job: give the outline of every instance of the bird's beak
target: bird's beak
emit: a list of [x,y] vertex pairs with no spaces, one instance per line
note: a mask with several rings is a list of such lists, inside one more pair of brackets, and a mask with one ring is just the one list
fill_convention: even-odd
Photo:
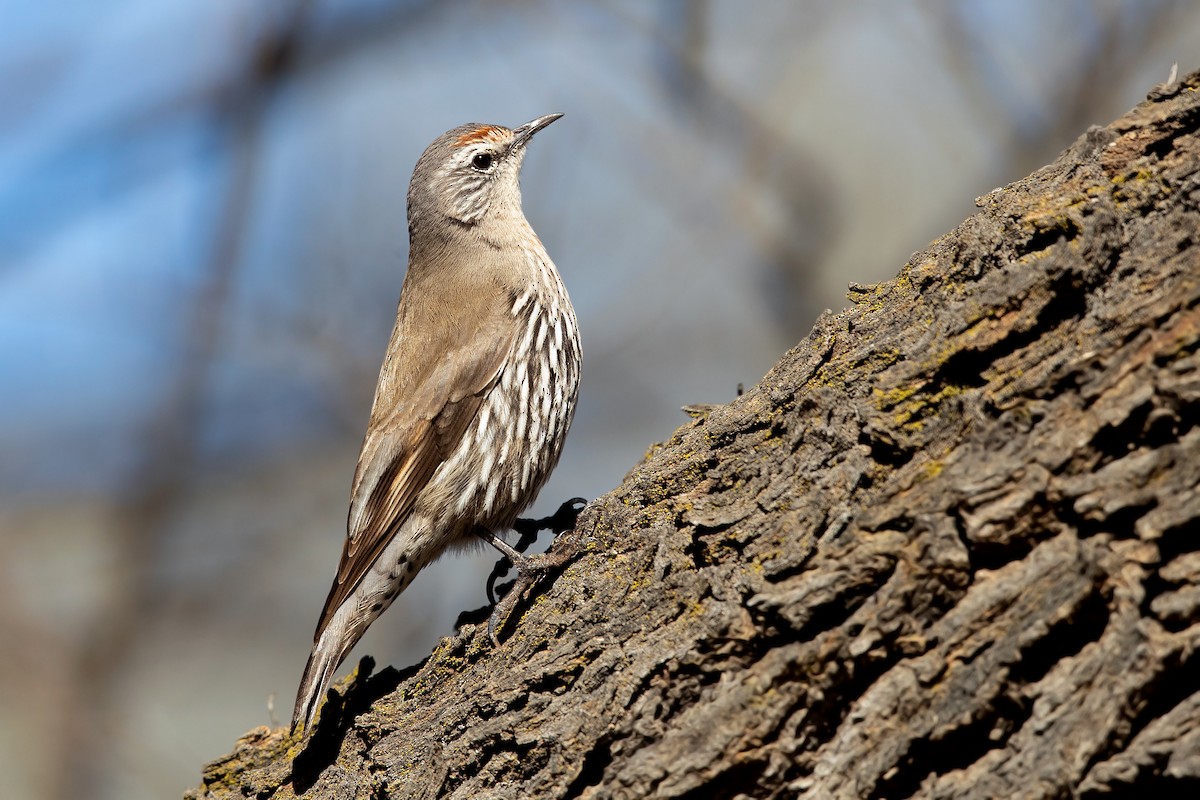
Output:
[[535,119],[520,126],[514,130],[514,138],[511,145],[512,148],[524,147],[532,136],[564,115],[561,113],[552,113]]

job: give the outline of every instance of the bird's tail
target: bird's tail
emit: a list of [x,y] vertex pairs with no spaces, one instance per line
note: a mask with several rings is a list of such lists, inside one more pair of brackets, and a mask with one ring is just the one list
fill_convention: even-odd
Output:
[[306,665],[297,695],[291,727],[292,734],[301,727],[305,735],[311,727],[316,713],[332,679],[334,673],[365,631],[366,625],[354,624],[352,611],[358,605],[353,594],[335,613],[315,641]]

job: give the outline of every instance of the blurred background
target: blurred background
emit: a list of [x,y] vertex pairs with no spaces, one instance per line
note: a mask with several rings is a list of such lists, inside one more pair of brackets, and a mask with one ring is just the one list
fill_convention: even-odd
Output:
[[[523,177],[526,213],[559,266],[577,309],[586,349],[582,399],[561,465],[531,514],[549,514],[572,495],[595,497],[616,486],[649,445],[685,422],[681,404],[728,401],[805,335],[821,309],[843,307],[845,283],[888,280],[913,252],[973,213],[972,199],[1051,160],[1090,125],[1108,123],[1171,73],[1200,67],[1200,5],[1184,1],[738,2],[733,0],[436,2],[413,0],[0,2],[0,770],[7,798],[155,798],[177,796],[246,729],[285,721],[341,547],[351,477],[406,264],[405,189],[422,148],[442,131],[469,120],[514,125],[555,110],[567,114],[532,145]],[[402,668],[424,657],[462,611],[481,607],[492,553],[450,556],[428,570],[376,624],[356,652]]]

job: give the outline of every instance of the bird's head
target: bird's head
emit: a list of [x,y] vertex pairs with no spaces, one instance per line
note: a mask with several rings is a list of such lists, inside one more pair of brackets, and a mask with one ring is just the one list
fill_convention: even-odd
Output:
[[537,118],[514,129],[493,125],[470,123],[448,131],[430,144],[416,164],[408,195],[408,208],[410,232],[418,222],[440,218],[448,218],[464,225],[475,225],[487,219],[503,219],[513,216],[522,217],[519,175],[526,147],[533,135],[563,115],[555,113]]

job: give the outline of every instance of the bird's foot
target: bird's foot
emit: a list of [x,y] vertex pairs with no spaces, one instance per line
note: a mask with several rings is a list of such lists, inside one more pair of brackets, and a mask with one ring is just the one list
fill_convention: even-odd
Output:
[[[475,534],[498,550],[505,557],[497,563],[487,581],[487,597],[495,606],[488,622],[488,636],[495,646],[499,644],[497,635],[515,606],[534,585],[550,571],[565,564],[571,557],[571,552],[524,555],[523,551],[535,540],[540,530],[551,530],[558,536],[573,529],[577,518],[586,506],[586,500],[576,497],[564,502],[553,515],[537,520],[516,520],[512,528],[521,535],[515,548],[489,529],[481,527],[475,529]],[[505,561],[517,568],[518,577],[506,595],[497,602],[494,595],[495,580],[507,574],[509,568]]]
[[498,561],[487,579],[486,590],[489,603],[496,604],[495,589],[496,582],[508,574],[510,563],[515,565],[528,547],[535,541],[539,532],[545,530],[551,530],[556,536],[574,528],[576,519],[588,503],[584,498],[576,497],[563,503],[552,515],[539,519],[518,519],[513,523],[513,530],[520,535],[514,548],[489,530],[481,528],[475,533],[503,554],[505,558]]
[[[524,556],[518,555],[514,563],[518,571],[518,576],[512,587],[495,605],[488,622],[487,633],[494,646],[499,646],[498,632],[503,626],[516,604],[550,571],[567,563],[573,555],[569,552],[560,552]],[[505,554],[512,560],[512,555]]]

